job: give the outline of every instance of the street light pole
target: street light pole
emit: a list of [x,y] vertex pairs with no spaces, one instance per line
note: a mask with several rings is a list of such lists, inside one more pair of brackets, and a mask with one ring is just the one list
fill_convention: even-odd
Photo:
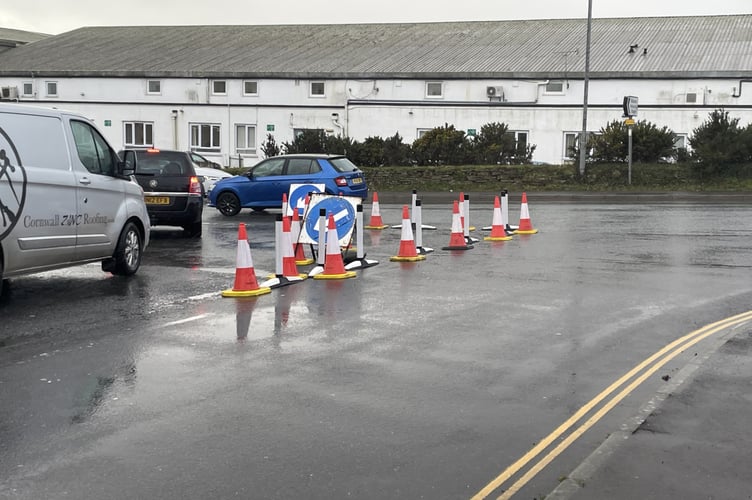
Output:
[[581,176],[585,173],[585,156],[587,153],[587,118],[588,98],[589,82],[590,60],[591,31],[592,17],[592,0],[588,0],[587,34],[586,39],[585,65],[584,82],[583,113],[583,119],[582,130],[580,135],[579,160],[579,172]]

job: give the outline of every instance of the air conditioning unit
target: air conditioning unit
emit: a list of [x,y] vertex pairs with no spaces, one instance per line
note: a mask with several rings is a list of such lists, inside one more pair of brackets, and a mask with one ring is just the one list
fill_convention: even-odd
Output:
[[0,89],[0,98],[3,100],[14,100],[18,99],[18,88],[14,86],[5,86]]
[[503,91],[503,87],[499,86],[487,86],[487,97],[492,98],[498,98],[503,100],[504,95]]

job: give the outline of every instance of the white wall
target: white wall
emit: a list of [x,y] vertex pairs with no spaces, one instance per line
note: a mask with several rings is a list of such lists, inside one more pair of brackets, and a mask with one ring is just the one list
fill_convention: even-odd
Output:
[[[325,97],[310,96],[310,80],[278,79],[258,80],[258,96],[243,96],[243,79],[227,80],[227,95],[212,95],[212,80],[191,78],[161,78],[161,94],[147,94],[146,78],[0,78],[0,86],[16,86],[19,90],[19,101],[68,109],[92,118],[116,148],[124,147],[124,121],[153,122],[154,142],[157,147],[190,149],[190,123],[213,123],[221,126],[221,149],[202,153],[226,165],[237,164],[234,130],[236,124],[255,124],[257,153],[244,155],[244,165],[254,164],[261,157],[260,148],[267,135],[267,126],[273,127],[273,134],[278,144],[293,140],[293,129],[318,128],[334,134],[345,133],[359,141],[371,136],[391,137],[398,132],[408,144],[418,137],[418,130],[451,124],[460,130],[479,129],[486,123],[503,122],[512,130],[528,132],[528,143],[538,145],[533,159],[550,163],[563,162],[564,132],[578,132],[582,126],[583,81],[567,80],[561,93],[546,93],[544,81],[508,80],[443,80],[443,96],[426,97],[426,80],[407,79],[373,80],[325,80]],[[621,103],[625,95],[638,95],[640,107],[637,119],[645,119],[661,127],[665,125],[677,133],[690,135],[715,108],[724,107],[744,125],[752,122],[752,85],[746,84],[740,98],[731,97],[738,89],[739,81],[734,79],[659,80],[655,79],[630,79],[626,80],[591,80],[589,90],[588,129],[596,130],[622,117]],[[491,101],[486,95],[486,86],[503,86],[504,102]],[[46,81],[57,81],[58,96],[45,96]],[[35,94],[22,96],[23,82],[32,82]],[[696,103],[687,103],[687,93],[696,93]]]

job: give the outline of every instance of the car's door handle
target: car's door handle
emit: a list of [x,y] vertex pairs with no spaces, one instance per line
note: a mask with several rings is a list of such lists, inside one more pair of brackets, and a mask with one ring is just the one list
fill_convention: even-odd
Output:
[[87,177],[83,177],[79,178],[79,183],[82,184],[87,185],[91,184],[91,180]]

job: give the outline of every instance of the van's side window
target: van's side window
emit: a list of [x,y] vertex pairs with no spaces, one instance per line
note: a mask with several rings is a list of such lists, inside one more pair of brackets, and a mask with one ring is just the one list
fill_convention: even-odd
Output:
[[105,140],[91,125],[81,121],[70,121],[78,155],[83,165],[92,173],[108,175],[114,175],[116,169],[115,156]]

